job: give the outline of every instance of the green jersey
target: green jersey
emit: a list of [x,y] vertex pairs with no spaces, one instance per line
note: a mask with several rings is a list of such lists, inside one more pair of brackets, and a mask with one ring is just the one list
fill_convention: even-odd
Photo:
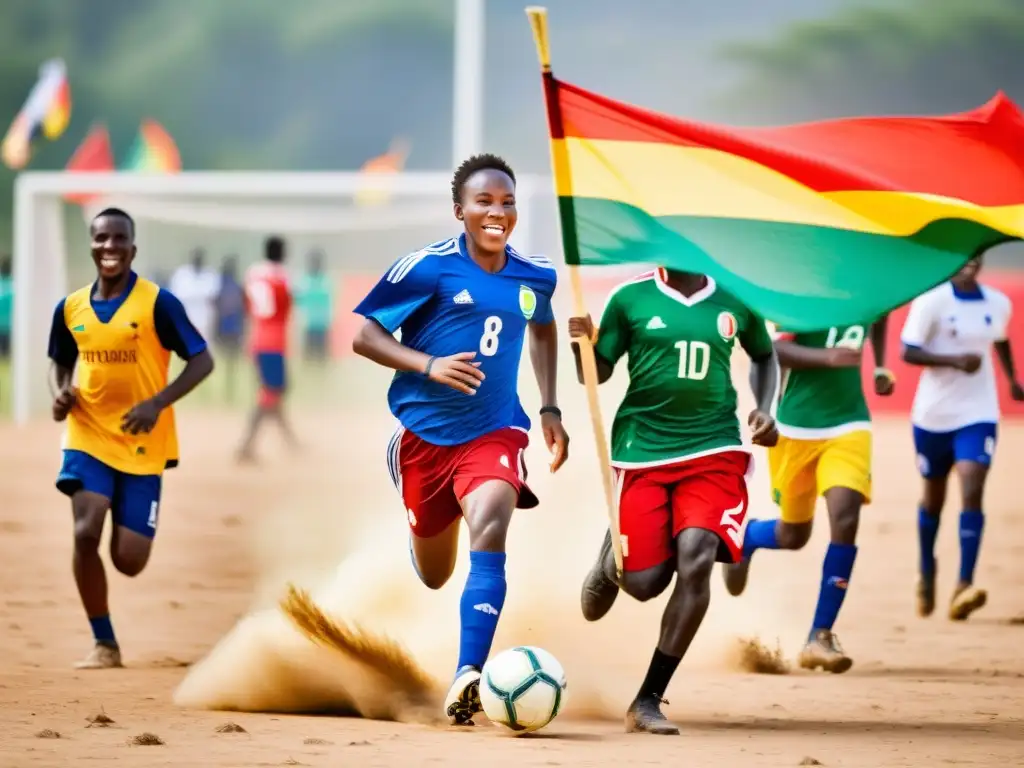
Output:
[[0,332],[10,333],[12,325],[13,295],[13,280],[9,277],[0,277]]
[[759,360],[772,354],[772,342],[764,322],[708,278],[708,286],[687,298],[667,285],[659,269],[621,285],[611,294],[601,320],[595,352],[612,366],[625,354],[628,358],[629,386],[614,419],[612,434],[612,464],[626,469],[663,465],[742,446],[737,415],[737,398],[731,375],[731,357],[737,339],[751,357]]
[[[788,437],[799,439],[823,439],[858,430],[870,428],[870,416],[863,390],[860,367],[818,368],[788,369],[783,378],[781,399],[777,411],[777,420],[780,433]],[[821,332],[790,334],[779,330],[778,337],[809,348],[821,349],[844,347],[859,350],[863,347],[869,324],[834,327]]]
[[299,284],[297,294],[297,301],[298,307],[304,318],[307,329],[317,331],[327,330],[331,326],[333,305],[333,287],[328,276],[321,273],[317,274],[309,273],[302,278]]

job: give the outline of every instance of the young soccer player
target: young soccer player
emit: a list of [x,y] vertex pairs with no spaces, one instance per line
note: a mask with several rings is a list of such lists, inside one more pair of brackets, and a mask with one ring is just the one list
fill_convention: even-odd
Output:
[[325,363],[329,357],[330,329],[333,321],[334,293],[331,277],[325,272],[323,251],[316,250],[309,254],[307,270],[300,283],[297,294],[298,304],[303,317],[304,327],[304,338],[303,353],[306,360],[318,363]]
[[798,658],[801,667],[843,673],[853,665],[832,631],[845,596],[857,553],[856,540],[861,506],[871,500],[871,442],[870,419],[861,381],[861,357],[865,337],[870,333],[875,360],[875,391],[882,396],[893,392],[893,378],[885,368],[886,318],[872,324],[833,328],[818,333],[778,333],[775,345],[780,365],[786,370],[781,398],[776,415],[780,437],[777,445],[768,452],[773,500],[780,508],[781,519],[753,519],[747,524],[741,561],[724,567],[727,590],[737,596],[745,589],[752,554],[759,549],[800,550],[810,539],[817,496],[825,497],[832,537],[824,561],[819,597],[808,639]]
[[[731,376],[731,355],[737,339],[752,361],[750,380],[757,406],[748,419],[754,445],[773,445],[778,436],[770,412],[777,384],[778,369],[765,323],[705,275],[659,269],[619,286],[610,296],[597,330],[589,317],[571,317],[569,327],[571,338],[594,337],[599,382],[608,381],[619,358],[628,356],[629,387],[613,421],[612,460],[616,475],[623,561],[622,584],[616,584],[610,531],[606,536],[597,562],[584,583],[581,600],[584,618],[595,622],[609,611],[620,588],[640,602],[661,595],[675,576],[675,586],[664,611],[659,640],[646,676],[626,715],[627,731],[677,735],[680,730],[661,713],[662,697],[705,616],[710,600],[710,579],[715,561],[733,562],[739,554],[748,499],[746,479],[751,469],[752,456],[741,440],[736,395]],[[578,377],[583,380],[578,344],[574,344]]]
[[[212,373],[213,361],[204,339],[192,325],[179,299],[131,270],[136,253],[133,219],[122,210],[110,208],[98,213],[90,227],[92,257],[97,269],[97,282],[68,295],[56,305],[50,334],[49,355],[55,366],[57,393],[51,410],[55,421],[67,421],[62,464],[56,487],[70,497],[74,522],[74,573],[78,590],[94,634],[95,646],[85,660],[75,665],[79,670],[121,667],[121,656],[110,618],[105,570],[99,554],[99,545],[108,509],[113,520],[110,555],[115,569],[128,576],[137,576],[146,566],[157,527],[163,471],[178,464],[178,447],[172,406]],[[168,368],[172,351],[187,362],[176,380],[168,384]],[[71,382],[77,368],[78,387]]]
[[289,324],[293,301],[289,278],[284,265],[286,250],[284,241],[280,237],[273,236],[266,239],[264,246],[265,261],[250,268],[245,278],[245,303],[250,318],[250,351],[254,358],[259,377],[259,389],[257,403],[251,415],[238,457],[240,462],[252,462],[255,458],[254,445],[261,426],[268,417],[277,422],[289,447],[295,450],[298,442],[283,409],[283,398],[287,388],[286,360],[288,345]]
[[487,658],[506,595],[506,535],[514,508],[534,508],[539,502],[526,483],[525,453],[530,422],[517,396],[518,371],[525,335],[530,334],[530,354],[541,395],[540,419],[546,444],[554,455],[550,471],[556,471],[568,457],[568,440],[556,399],[557,335],[551,304],[557,274],[547,258],[521,255],[507,244],[517,221],[514,173],[506,162],[491,154],[469,157],[454,173],[452,188],[455,218],[464,224],[463,234],[398,259],[355,310],[366,318],[352,345],[355,352],[396,371],[387,398],[400,426],[388,445],[387,465],[407,511],[413,566],[424,585],[437,590],[449,580],[456,562],[460,517],[467,522],[470,544],[470,572],[462,594],[460,647],[456,675],[445,701],[445,713],[453,724],[472,724],[473,715],[480,711],[479,691],[480,671]]
[[983,503],[984,486],[996,446],[999,411],[996,381],[989,351],[994,344],[1014,400],[1024,400],[1024,389],[1017,379],[1007,329],[1012,309],[1011,301],[1001,292],[977,281],[982,261],[980,256],[970,260],[954,278],[914,300],[901,334],[904,361],[924,367],[912,407],[913,432],[919,470],[924,480],[923,495],[918,511],[920,573],[917,591],[918,614],[927,617],[934,611],[936,568],[934,549],[950,471],[955,468],[959,478],[962,497],[959,530],[961,556],[959,577],[949,608],[950,620],[964,620],[986,603],[988,593],[974,586],[974,576],[984,524]]

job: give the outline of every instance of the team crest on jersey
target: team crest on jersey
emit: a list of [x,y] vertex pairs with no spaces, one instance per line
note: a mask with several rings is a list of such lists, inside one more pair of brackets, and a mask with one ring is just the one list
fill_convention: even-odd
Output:
[[731,312],[723,311],[718,315],[717,322],[717,329],[721,337],[727,341],[732,340],[736,336],[738,329],[738,324],[736,318]]
[[520,285],[519,292],[519,306],[525,318],[528,320],[532,319],[537,307],[537,300],[536,295],[532,289],[524,285]]

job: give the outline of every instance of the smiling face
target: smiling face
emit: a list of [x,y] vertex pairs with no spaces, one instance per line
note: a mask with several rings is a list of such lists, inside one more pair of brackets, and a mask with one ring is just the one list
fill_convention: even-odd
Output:
[[474,173],[466,179],[461,192],[461,202],[454,207],[456,218],[464,222],[467,236],[481,252],[491,254],[503,252],[518,219],[515,195],[515,183],[506,173],[493,169],[484,169]]
[[92,257],[100,279],[115,281],[127,274],[136,254],[136,249],[131,223],[122,216],[106,215],[94,219],[90,228]]

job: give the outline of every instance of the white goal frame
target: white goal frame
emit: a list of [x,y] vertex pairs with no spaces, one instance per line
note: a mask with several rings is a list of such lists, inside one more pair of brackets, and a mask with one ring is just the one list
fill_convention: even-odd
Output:
[[[354,199],[357,194],[378,192],[400,197],[439,198],[438,205],[450,206],[450,172],[404,172],[396,174],[364,174],[356,172],[189,172],[167,175],[127,172],[96,173],[55,171],[21,173],[14,182],[14,237],[13,260],[14,294],[12,348],[12,399],[14,423],[24,424],[42,410],[44,392],[47,398],[45,349],[53,307],[69,291],[64,223],[64,195],[96,195],[117,206],[119,198],[189,199],[210,201],[294,198],[307,200]],[[540,175],[517,178],[517,194],[521,216],[513,237],[517,247],[530,252],[534,247],[529,226],[531,201],[539,195],[552,193],[551,179]]]

